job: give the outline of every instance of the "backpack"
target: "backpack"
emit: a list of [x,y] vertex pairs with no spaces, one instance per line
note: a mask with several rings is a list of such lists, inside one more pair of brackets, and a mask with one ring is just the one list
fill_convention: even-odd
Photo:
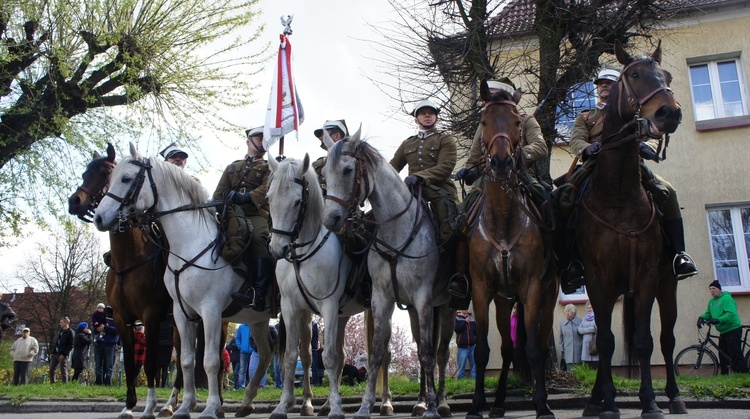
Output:
[[221,256],[231,263],[235,263],[240,261],[244,250],[249,244],[252,233],[252,224],[248,222],[240,205],[229,203],[220,206],[220,226],[224,236],[224,243],[221,250]]

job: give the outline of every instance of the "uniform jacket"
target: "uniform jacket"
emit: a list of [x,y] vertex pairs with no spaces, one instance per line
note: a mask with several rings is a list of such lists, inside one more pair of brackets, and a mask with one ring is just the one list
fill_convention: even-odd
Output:
[[741,327],[742,323],[738,313],[736,304],[731,294],[727,291],[723,291],[719,296],[710,300],[706,312],[701,317],[707,320],[714,318],[719,319],[720,323],[715,326],[717,331],[721,334],[728,332]]
[[225,190],[235,190],[243,193],[250,192],[253,201],[249,203],[241,206],[245,216],[258,216],[269,217],[269,208],[266,196],[270,172],[267,161],[261,158],[254,158],[251,156],[243,160],[238,160],[227,166],[220,179],[216,189],[213,194],[213,200],[222,200]]
[[317,175],[319,183],[324,192],[326,190],[326,182],[322,172],[323,167],[324,167],[327,160],[327,156],[322,156],[312,163],[312,167]]
[[583,335],[581,355],[581,361],[599,361],[599,355],[589,355],[589,343],[595,336],[597,329],[595,322],[593,313],[587,313],[586,315],[578,327],[579,334]]
[[[576,117],[569,142],[570,148],[574,155],[580,159],[583,151],[594,141],[601,141],[601,137],[603,125],[600,121],[604,115],[602,110],[598,107],[591,109],[582,111]],[[655,151],[658,146],[658,139],[650,139],[645,143]]]
[[[534,163],[548,159],[548,150],[539,125],[535,117],[531,116],[522,115],[522,120],[526,119],[522,129],[524,143],[522,150],[527,167],[531,167]],[[469,168],[478,165],[483,160],[481,132],[481,126],[479,126],[476,131],[465,167]],[[530,173],[536,178],[535,173]]]
[[433,133],[423,138],[418,135],[410,136],[400,145],[390,163],[399,173],[408,164],[408,175],[415,175],[420,177],[426,185],[434,185],[447,193],[453,201],[457,203],[457,189],[450,177],[455,167],[457,159],[456,142],[455,138],[451,135],[432,130]]
[[70,353],[73,347],[74,331],[70,328],[66,329],[59,329],[55,338],[53,342],[52,349],[52,355],[63,355],[67,357]]
[[570,320],[564,318],[561,323],[560,328],[560,339],[559,344],[567,364],[577,364],[581,363],[582,343],[583,340],[581,335],[578,330],[582,320],[577,316]]
[[22,337],[16,340],[11,347],[10,352],[13,361],[24,362],[30,362],[39,351],[38,341],[33,337],[30,336],[25,339]]

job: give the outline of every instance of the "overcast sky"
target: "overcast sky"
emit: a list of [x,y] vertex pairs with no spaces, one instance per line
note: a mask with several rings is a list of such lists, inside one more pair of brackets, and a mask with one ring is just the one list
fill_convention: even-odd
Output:
[[[307,151],[313,160],[325,154],[312,133],[328,119],[345,119],[352,135],[361,122],[365,134],[373,145],[389,160],[402,140],[417,131],[412,118],[399,111],[400,104],[388,98],[370,79],[382,80],[386,77],[378,69],[377,59],[379,55],[370,41],[379,40],[370,25],[385,26],[394,15],[387,0],[353,1],[325,0],[262,0],[259,5],[262,12],[261,20],[266,24],[264,39],[272,43],[274,51],[278,46],[278,35],[284,30],[279,19],[282,15],[294,15],[291,40],[294,56],[294,74],[300,99],[305,111],[305,120],[300,127],[299,141],[289,134],[286,139],[285,155],[301,159]],[[226,165],[243,157],[245,151],[244,134],[239,132],[235,134],[222,134],[220,143],[235,145],[233,149],[206,139],[202,150],[188,150],[192,157],[207,162],[206,169],[198,175],[210,194]],[[253,79],[260,86],[255,97],[255,103],[246,109],[227,109],[226,114],[232,121],[249,128],[263,124],[275,63],[271,60],[264,71]],[[16,248],[0,248],[0,291],[23,290],[23,282],[14,279],[19,263],[25,260],[33,251],[40,236],[33,236]],[[108,239],[106,233],[100,233],[103,248],[108,248]],[[188,159],[188,170],[196,172],[199,166]],[[118,144],[118,152],[127,151],[127,144]],[[274,155],[278,155],[278,147],[274,146],[271,151]]]

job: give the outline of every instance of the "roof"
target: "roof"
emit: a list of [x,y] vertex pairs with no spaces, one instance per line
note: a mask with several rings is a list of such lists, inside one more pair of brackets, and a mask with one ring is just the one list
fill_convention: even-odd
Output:
[[[513,0],[496,16],[492,18],[489,23],[489,33],[494,36],[505,37],[511,36],[528,35],[532,34],[535,30],[534,26],[536,10],[536,2],[533,0]],[[747,4],[747,0],[659,0],[658,3],[662,3],[665,10],[681,15],[686,15],[704,12],[711,8]]]

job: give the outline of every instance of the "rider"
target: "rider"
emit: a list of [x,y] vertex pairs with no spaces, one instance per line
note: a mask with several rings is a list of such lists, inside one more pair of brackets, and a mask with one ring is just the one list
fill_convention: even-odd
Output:
[[[660,208],[663,214],[662,221],[662,228],[674,254],[672,266],[675,277],[680,280],[697,274],[697,269],[692,259],[685,251],[683,222],[676,192],[672,186],[661,177],[652,173],[646,166],[643,159],[658,161],[656,150],[659,139],[651,139],[646,142],[640,142],[641,172],[644,183],[652,182],[667,190],[668,194]],[[601,146],[601,139],[603,116],[603,110],[607,104],[610,93],[620,75],[618,70],[610,68],[604,68],[598,74],[594,82],[599,100],[595,108],[583,111],[578,114],[575,120],[570,140],[570,148],[575,156],[586,162],[597,154]],[[572,291],[583,285],[583,266],[576,256],[572,255],[570,263],[561,276],[562,284],[564,291]]]
[[234,300],[247,307],[251,307],[257,311],[265,311],[265,299],[268,287],[272,283],[275,266],[267,247],[269,235],[269,210],[266,195],[268,187],[270,172],[267,161],[263,157],[266,152],[263,143],[263,126],[246,130],[246,138],[247,152],[244,159],[235,161],[226,168],[213,195],[213,200],[223,200],[226,190],[229,200],[240,205],[248,222],[253,226],[249,245],[245,251],[253,258],[250,268],[241,261],[233,267],[246,279],[238,292],[231,294]]
[[[331,139],[334,143],[342,139],[350,137],[344,118],[339,120],[328,120],[324,123],[323,127],[314,131],[314,134],[321,142],[320,146],[323,150],[328,151],[326,146],[323,141],[324,135],[323,130],[327,131]],[[323,156],[312,163],[312,167],[318,177],[319,182],[324,194],[326,193],[326,184],[322,172],[322,170],[326,162],[327,156]]]
[[165,160],[183,169],[184,169],[186,165],[186,161],[188,157],[188,153],[183,150],[176,142],[172,142],[172,143],[162,150],[159,154],[165,158]]
[[[522,113],[522,140],[524,144],[522,151],[531,182],[538,183],[537,177],[533,170],[535,163],[545,161],[548,157],[548,150],[538,122],[533,115]],[[456,251],[456,273],[449,282],[448,291],[454,299],[452,303],[460,309],[467,309],[470,301],[470,281],[468,275],[468,261],[469,257],[468,238],[462,235],[459,239]],[[481,124],[476,131],[466,164],[455,175],[455,180],[462,180],[469,185],[473,185],[478,178],[484,173],[485,165],[485,157],[483,153]],[[506,91],[512,96],[517,90],[513,82],[508,77],[503,77],[497,80],[488,81],[487,84],[491,94],[501,91]],[[465,206],[475,200],[468,197],[461,202],[461,213],[467,213]],[[469,194],[479,194],[483,183],[483,177],[472,190]]]

